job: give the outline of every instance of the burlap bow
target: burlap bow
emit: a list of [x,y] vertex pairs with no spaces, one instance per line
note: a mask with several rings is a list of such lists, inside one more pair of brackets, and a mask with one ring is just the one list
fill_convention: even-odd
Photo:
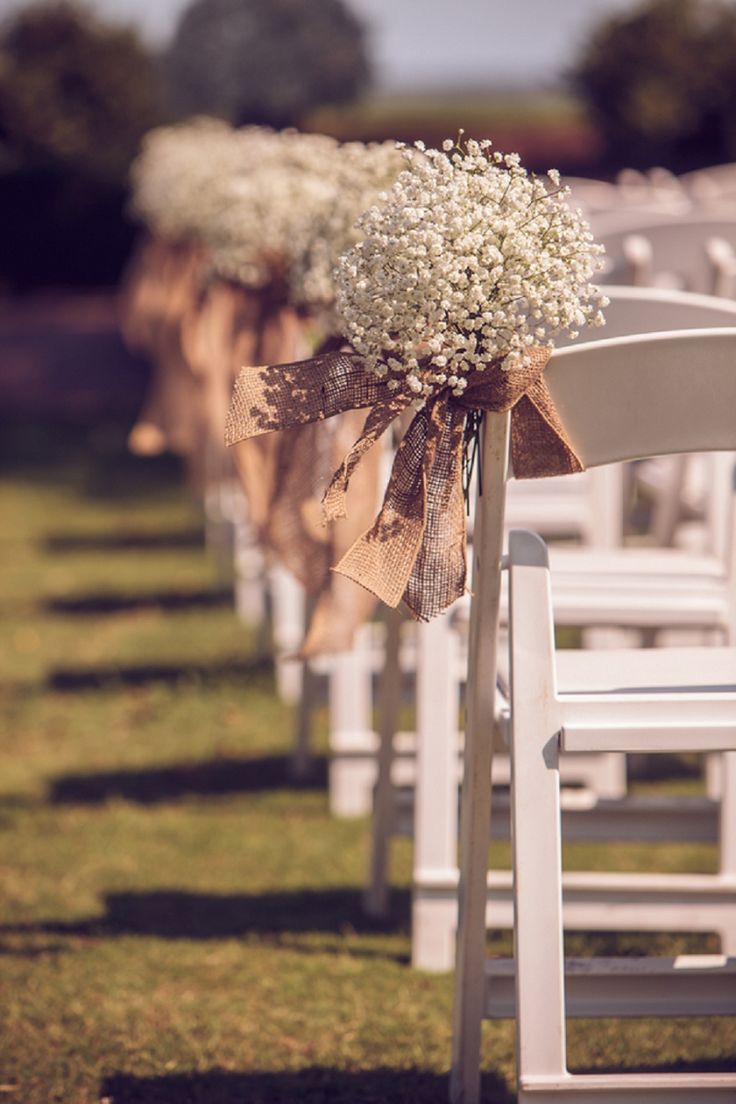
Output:
[[[466,537],[462,472],[464,426],[468,410],[512,411],[511,446],[514,475],[527,478],[581,471],[582,465],[566,435],[542,375],[551,351],[540,347],[532,349],[527,365],[505,369],[495,362],[468,376],[468,387],[461,397],[455,397],[447,386],[437,391],[414,416],[397,450],[383,505],[372,526],[358,538],[334,569],[363,586],[393,608],[403,599],[414,617],[426,621],[445,609],[464,593],[466,580]],[[366,370],[359,355],[349,352],[331,353],[295,363],[243,369],[237,379],[226,425],[227,445],[268,432],[319,421],[353,409],[370,408],[362,432],[333,476],[323,499],[324,518],[328,522],[346,515],[346,494],[355,466],[401,412],[411,406],[415,396],[403,389],[393,391]]]

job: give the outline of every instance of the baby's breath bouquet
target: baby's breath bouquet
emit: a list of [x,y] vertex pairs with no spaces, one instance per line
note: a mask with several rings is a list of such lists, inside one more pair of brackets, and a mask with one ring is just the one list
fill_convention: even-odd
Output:
[[243,157],[238,170],[220,178],[215,187],[217,202],[203,223],[203,231],[215,273],[255,292],[274,286],[288,296],[288,275],[306,222],[329,201],[331,190],[327,173],[337,143],[327,136],[302,134],[294,131],[264,132],[255,128],[246,128],[238,134]]
[[561,474],[582,468],[559,419],[543,376],[556,334],[600,324],[606,300],[591,282],[602,255],[579,211],[573,211],[555,170],[540,178],[527,173],[516,156],[492,152],[489,142],[448,140],[441,150],[428,150],[420,143],[402,152],[407,164],[387,193],[380,194],[356,222],[358,240],[338,259],[336,308],[347,348],[300,362],[246,370],[238,378],[225,432],[229,444],[266,432],[322,420],[348,410],[369,408],[363,431],[335,473],[322,501],[326,522],[346,515],[345,495],[355,466],[400,413],[413,408],[415,413],[398,449],[381,511],[372,526],[350,549],[335,568],[394,607],[402,598],[415,616],[424,620],[442,611],[464,592],[466,567],[462,477],[466,451],[485,411],[512,411],[511,447],[516,477]]
[[[218,184],[220,198],[215,215],[205,225],[205,236],[211,251],[213,269],[219,274],[255,291],[276,286],[294,307],[308,313],[332,311],[335,299],[334,271],[341,254],[360,239],[355,220],[399,174],[402,162],[394,145],[341,144],[328,136],[287,131],[271,133],[267,141],[258,133],[255,154],[245,158],[249,170],[233,174]],[[241,140],[245,151],[250,141],[246,132]]]
[[552,169],[544,179],[528,175],[516,154],[491,153],[489,141],[445,141],[442,150],[407,151],[408,164],[383,202],[368,209],[357,223],[364,238],[341,258],[338,274],[338,308],[347,340],[364,359],[365,367],[387,383],[389,390],[407,386],[420,401],[446,385],[458,397],[467,388],[469,376],[500,360],[506,369],[526,362],[532,345],[548,344],[562,330],[573,336],[586,324],[602,325],[605,299],[590,282],[602,254],[582,216],[565,203],[570,191],[560,185],[559,173]]

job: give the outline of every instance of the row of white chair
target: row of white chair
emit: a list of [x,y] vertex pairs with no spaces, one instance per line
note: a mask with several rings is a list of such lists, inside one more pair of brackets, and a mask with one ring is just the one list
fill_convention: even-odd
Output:
[[[468,1010],[467,1001],[463,1004],[464,997],[458,996],[458,1018],[457,1051],[458,1057],[454,1082],[456,1095],[459,1092],[466,1093],[468,1085],[476,1078],[476,1073],[472,1072],[476,1067],[472,1058],[473,1048],[472,1041],[468,1042],[474,1028],[468,1028],[468,1024],[470,1020],[474,1023],[472,1008],[469,1021],[468,1016]],[[726,910],[730,909],[733,913],[733,889],[732,885],[723,883],[720,888],[723,892],[716,893],[711,891],[711,888],[704,889],[703,898],[700,905],[702,911],[708,913],[708,924],[713,925],[713,903],[715,903],[717,908],[718,902],[725,906]],[[457,773],[458,753],[456,744],[453,751],[451,743],[446,740],[444,750],[446,756],[449,748],[450,762],[450,767],[447,774],[452,777],[452,783],[448,791],[452,794],[457,794],[455,778]],[[463,974],[463,963],[467,957],[467,932],[461,924],[460,933],[460,944],[461,948],[466,948],[465,959],[461,953],[458,974],[460,980],[460,992],[465,984],[462,980]],[[584,591],[583,605],[587,606],[592,595],[599,582],[599,578],[593,577],[595,573],[585,582]],[[678,572],[673,572],[673,579],[683,592],[683,597],[688,593],[692,599],[692,584],[686,584],[682,581]],[[450,918],[450,927],[445,924],[445,932],[449,931],[451,927],[455,927],[456,920],[455,885],[452,888],[452,914]],[[509,1003],[507,999],[505,1004],[500,1000],[496,1006],[491,1000],[486,1009],[490,1011],[498,1011],[499,1009],[508,1013],[509,1009]],[[486,877],[483,877],[483,925],[486,920],[486,908],[488,904],[488,886],[486,883]],[[511,890],[509,882],[506,886],[505,898],[506,904],[506,911],[509,911],[509,903],[511,899]],[[493,895],[491,893],[490,903],[491,915],[494,923],[499,923],[499,915],[493,915],[494,905]],[[681,311],[681,317],[684,318],[684,310],[689,304],[685,301],[685,297],[681,297],[678,305]],[[455,722],[451,724],[451,729],[447,721],[447,716],[445,716],[445,725],[446,731],[450,731],[455,735],[456,727]],[[670,896],[675,892],[683,889],[682,885],[678,887],[670,885],[666,890]],[[652,605],[652,597],[651,592],[648,597],[641,592],[638,598],[644,598]],[[635,294],[631,301],[643,306],[643,298],[639,300]],[[387,735],[391,729],[391,724],[387,722],[384,726],[384,734]],[[616,889],[616,885],[609,882],[606,892],[610,895],[611,889]],[[661,304],[665,301],[666,297],[661,295],[653,297]],[[433,710],[434,720],[440,720],[440,716],[437,710]],[[651,396],[648,392],[643,398],[647,400],[651,400]],[[417,810],[420,806],[420,796],[417,794]],[[620,595],[616,595],[616,602],[620,607]],[[469,875],[467,872],[464,879],[467,887]],[[439,653],[436,649],[433,653],[435,659],[438,657]],[[427,809],[425,805],[424,819],[427,820]],[[474,895],[479,896],[478,886],[474,891]],[[429,819],[433,818],[433,811],[429,810]],[[427,797],[430,793],[430,790],[424,790]],[[457,883],[457,872],[455,872],[455,883]],[[431,890],[431,884],[424,888]],[[601,346],[607,346],[608,342],[604,342]],[[687,586],[691,587],[691,591],[687,591]],[[398,671],[398,667],[396,665],[393,670]],[[394,698],[396,695],[396,688],[394,688]],[[473,818],[473,822],[477,824],[477,820]],[[458,1089],[458,1085],[462,1085],[461,1090]],[[654,607],[659,603],[653,602]],[[473,1098],[464,1096],[459,1098]],[[472,998],[469,1003],[472,1007]],[[513,717],[513,704],[512,706],[512,719]],[[417,839],[417,847],[419,847],[419,842]],[[583,350],[577,349],[576,353]],[[467,894],[468,890],[462,890]],[[722,930],[726,932],[726,926]],[[688,977],[693,978],[691,973]],[[648,590],[651,590],[649,583]],[[388,696],[391,697],[391,690]],[[434,812],[436,815],[436,806]],[[713,307],[713,303],[709,306]],[[604,569],[610,573],[608,569]],[[610,910],[610,902],[608,906]],[[468,1032],[470,1029],[470,1037]],[[470,864],[472,868],[472,861]],[[681,1005],[678,1007],[685,1007]],[[686,1007],[692,1007],[692,1005]]]

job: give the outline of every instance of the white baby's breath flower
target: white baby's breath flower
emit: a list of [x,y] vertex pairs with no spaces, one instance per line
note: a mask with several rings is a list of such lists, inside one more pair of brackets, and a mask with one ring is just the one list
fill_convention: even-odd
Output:
[[605,299],[589,281],[600,266],[601,247],[595,244],[586,222],[566,204],[567,194],[554,170],[541,180],[526,173],[517,154],[490,153],[488,142],[463,141],[445,140],[442,150],[403,150],[407,164],[385,201],[368,209],[357,223],[364,238],[341,258],[338,273],[338,307],[345,336],[352,342],[356,334],[370,365],[388,364],[395,379],[398,366],[412,395],[420,388],[424,399],[438,389],[440,376],[457,396],[466,389],[469,374],[499,360],[505,368],[526,363],[532,343],[549,343],[557,333],[575,331],[585,324],[597,324]]
[[155,128],[144,137],[141,151],[131,167],[132,210],[156,235],[176,241],[201,241],[204,223],[216,216],[221,207],[218,183],[244,168],[244,155],[235,130],[222,120],[205,117],[197,117],[179,125]]
[[288,296],[291,270],[305,248],[304,237],[312,219],[333,201],[334,191],[329,175],[338,145],[337,141],[322,135],[304,134],[293,131],[264,132],[256,128],[245,128],[238,133],[243,154],[242,170],[220,179],[217,186],[220,199],[216,216],[203,224],[203,234],[216,273],[254,290],[277,287],[284,296]]

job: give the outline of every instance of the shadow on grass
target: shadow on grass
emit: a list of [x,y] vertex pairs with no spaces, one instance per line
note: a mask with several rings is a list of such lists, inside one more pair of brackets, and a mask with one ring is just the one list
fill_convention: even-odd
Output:
[[59,667],[49,673],[45,685],[48,690],[59,691],[106,690],[125,687],[145,685],[152,682],[164,682],[176,684],[183,682],[195,682],[205,684],[271,675],[273,671],[273,659],[268,656],[257,656],[244,660],[228,660],[217,663],[193,663],[114,665],[78,668],[74,667]]
[[69,948],[62,942],[52,943],[45,943],[40,946],[20,946],[14,945],[10,942],[0,942],[0,957],[23,959],[30,961],[46,959],[54,955],[60,955]]
[[147,595],[137,594],[113,594],[109,593],[87,594],[75,597],[48,599],[43,604],[44,611],[51,614],[90,616],[146,609],[172,612],[184,610],[209,609],[227,607],[233,603],[232,588],[215,590],[181,591],[159,591]]
[[[410,924],[410,890],[392,890],[390,916],[379,919],[367,916],[362,905],[362,890],[351,888],[327,888],[322,890],[304,889],[258,894],[212,894],[173,890],[109,893],[105,898],[105,914],[74,921],[51,921],[1,926],[0,936],[46,936],[101,939],[131,936],[176,940],[204,941],[241,938],[253,935],[275,938],[309,933],[336,936],[408,932]],[[368,951],[369,956],[389,957],[404,962],[404,956]],[[364,950],[350,946],[349,952],[361,956]],[[287,941],[287,945],[297,950],[309,949]]]
[[53,533],[46,536],[42,542],[42,548],[51,554],[71,552],[130,550],[164,550],[195,549],[204,548],[204,531],[200,527],[191,529],[167,532],[129,532],[89,534],[76,533]]
[[64,775],[52,781],[47,799],[54,804],[101,804],[112,798],[121,798],[131,802],[147,805],[193,796],[212,796],[286,789],[325,789],[327,782],[327,761],[325,756],[313,757],[308,777],[296,779],[290,772],[291,760],[286,754],[251,758],[222,758],[178,764],[167,767]]
[[[382,1068],[365,1071],[345,1071],[321,1067],[312,1067],[292,1072],[266,1072],[236,1073],[217,1070],[150,1077],[140,1077],[119,1073],[105,1079],[100,1087],[100,1099],[109,1098],[111,1104],[409,1104],[446,1104],[448,1097],[448,1079],[446,1075],[411,1069],[405,1070]],[[513,1098],[501,1079],[493,1075],[483,1075],[482,1104],[512,1104]]]

